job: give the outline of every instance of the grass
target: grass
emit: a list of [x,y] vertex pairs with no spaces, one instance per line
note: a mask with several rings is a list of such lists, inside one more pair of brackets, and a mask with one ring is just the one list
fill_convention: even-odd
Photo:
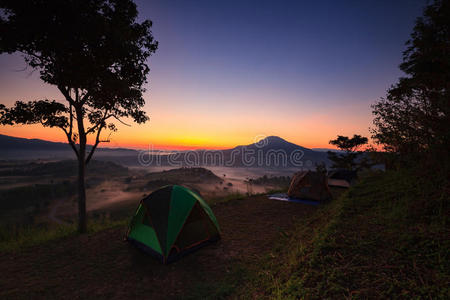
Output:
[[262,193],[257,193],[247,194],[236,191],[230,193],[224,196],[209,198],[211,199],[207,199],[207,203],[211,206],[213,207],[215,205],[220,203],[224,203],[235,200],[239,200],[252,196],[268,195],[278,193],[286,193],[287,189],[282,188],[284,189],[279,188],[281,189],[272,189]]
[[[280,232],[272,250],[256,261],[237,261],[231,265],[220,281],[199,279],[186,299],[260,298],[283,299],[318,298],[450,298],[449,281],[450,259],[449,254],[450,244],[448,224],[448,181],[444,175],[419,175],[410,171],[370,173],[358,184],[307,218],[298,220],[292,230]],[[16,230],[0,231],[0,251],[14,251],[76,234],[75,225],[44,228],[20,228]],[[93,233],[116,226],[126,226],[128,219],[116,219],[103,218],[89,224],[89,232]],[[209,202],[213,206],[218,203],[245,198],[243,194],[232,194]]]
[[207,199],[206,198],[208,205],[210,205],[212,207],[220,203],[225,203],[234,200],[240,200],[245,198],[248,197],[244,194],[236,191],[237,192],[232,192],[223,196],[215,197]]
[[[0,252],[15,252],[23,250],[29,247],[40,245],[60,239],[77,235],[77,228],[76,224],[64,224],[60,225],[56,224],[44,223],[39,225],[4,225],[0,226]],[[120,227],[126,228],[135,209],[134,206],[127,205],[125,206],[119,206],[114,208],[109,211],[100,210],[93,213],[93,217],[89,218],[88,227],[88,234],[92,234],[109,228]],[[227,196],[215,198],[207,201],[211,206],[229,201],[242,199],[246,197],[243,193],[229,193]]]
[[436,178],[431,182],[417,177],[406,171],[370,175],[356,186],[306,220],[301,220],[293,230],[281,236],[272,251],[265,256],[260,262],[246,266],[248,274],[246,283],[239,288],[233,296],[237,298],[263,298],[286,299],[311,298],[390,298],[394,297],[417,298],[450,298],[449,284],[450,280],[448,212],[445,202],[448,197],[445,179]]
[[[0,252],[16,252],[21,251],[30,247],[40,245],[64,238],[67,238],[78,234],[76,224],[64,224],[60,225],[56,224],[49,224],[45,223],[38,226],[4,226],[0,227]],[[109,218],[101,218],[99,219],[91,220],[88,224],[88,234],[94,234],[97,232],[107,229],[117,227],[122,227],[126,228],[129,222],[129,218],[117,219],[113,220]]]
[[249,277],[248,271],[244,264],[240,263],[235,263],[226,274],[223,274],[221,280],[205,280],[199,281],[189,292],[188,294],[181,298],[187,300],[196,299],[225,299],[233,295],[236,291],[243,281],[247,280],[248,275]]
[[73,235],[76,233],[76,225],[60,225],[49,227],[47,225],[37,227],[35,226],[6,226],[0,227],[0,252],[9,252],[11,251],[16,252],[28,247],[41,244],[46,242]]

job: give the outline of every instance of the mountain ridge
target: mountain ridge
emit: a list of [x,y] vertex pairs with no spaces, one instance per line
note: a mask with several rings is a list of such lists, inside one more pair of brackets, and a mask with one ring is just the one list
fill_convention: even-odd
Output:
[[[24,138],[1,134],[0,135],[0,142],[1,146],[0,151],[10,150],[10,149],[23,151],[30,150],[44,150],[55,151],[62,150],[73,151],[68,147],[68,143],[62,142],[55,142],[42,139],[32,138]],[[238,145],[232,148],[219,150],[209,150],[205,149],[192,151],[228,151],[245,147],[247,148],[268,149],[266,148],[275,149],[285,148],[296,149],[301,149],[305,151],[315,151],[315,150],[292,143],[278,136],[269,136],[257,142],[245,145]],[[98,147],[97,150],[104,151],[140,151],[138,150],[121,147],[120,148]],[[26,149],[16,149],[21,146],[28,148]],[[48,149],[46,147],[52,147],[55,149]],[[87,145],[88,149],[93,145]],[[182,150],[179,152],[187,151],[191,151],[189,150]]]
[[[269,136],[255,143],[244,145],[239,145],[233,148],[221,150],[206,150],[178,151],[181,155],[179,158],[182,164],[190,165],[186,163],[189,153],[197,153],[205,159],[198,165],[215,165],[211,162],[207,162],[205,153],[209,152],[216,153],[220,153],[222,160],[228,162],[232,161],[232,166],[255,167],[275,165],[279,167],[286,167],[299,166],[292,162],[294,156],[299,160],[304,161],[308,167],[313,167],[315,163],[325,162],[327,164],[329,163],[326,153],[317,151],[291,143],[278,136]],[[74,158],[72,150],[67,143],[46,141],[41,139],[29,139],[10,136],[0,134],[0,151],[1,159],[49,159]],[[138,164],[139,151],[125,148],[109,148],[103,147],[97,149],[96,158],[103,159],[110,157],[116,157],[116,161],[120,158],[126,165]],[[160,155],[164,158],[161,160],[166,164],[169,162],[168,155]],[[248,162],[246,154],[250,157],[251,163]],[[88,150],[93,147],[89,145]],[[286,164],[282,163],[284,158]],[[280,161],[283,165],[278,165]],[[262,164],[260,157],[262,157]]]
[[[0,151],[3,151],[11,149],[18,150],[16,146],[24,146],[29,148],[27,149],[19,149],[23,151],[30,150],[39,150],[62,151],[72,151],[69,147],[68,143],[60,142],[55,142],[41,139],[31,138],[23,138],[0,134],[0,142],[1,146]],[[137,151],[129,148],[118,148],[100,147],[96,150],[105,151]],[[89,151],[91,147],[93,145],[87,145]],[[51,147],[55,149],[46,149],[46,147]]]
[[268,136],[254,143],[246,145],[240,145],[235,147],[231,149],[224,149],[227,150],[231,150],[240,148],[245,147],[249,148],[266,149],[287,149],[285,148],[292,149],[300,149],[303,151],[313,151],[313,150],[293,143],[286,140],[278,136]]

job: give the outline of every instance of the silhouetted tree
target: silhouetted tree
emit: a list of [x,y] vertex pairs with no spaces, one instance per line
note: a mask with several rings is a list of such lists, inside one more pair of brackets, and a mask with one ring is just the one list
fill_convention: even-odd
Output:
[[321,173],[325,175],[327,174],[327,168],[325,163],[323,162],[319,162],[321,163],[315,163],[315,171],[319,173]]
[[[78,160],[78,188],[79,232],[86,232],[85,166],[89,163],[99,143],[108,141],[100,137],[103,131],[117,131],[113,121],[123,122],[123,119],[129,119],[139,124],[146,122],[149,118],[142,109],[145,102],[142,96],[148,72],[147,58],[158,48],[150,30],[152,23],[148,20],[138,24],[136,20],[138,12],[135,4],[129,0],[36,0],[32,1],[2,0],[0,4],[0,24],[2,29],[0,39],[0,53],[9,53],[20,52],[29,66],[40,73],[40,77],[44,82],[56,86],[64,97],[63,101],[43,99],[28,102],[18,101],[10,108],[0,105],[0,123],[4,125],[27,124],[39,123],[46,127],[57,127],[63,130]],[[94,142],[90,151],[86,149],[87,137],[93,135]]]
[[375,126],[372,130],[374,140],[378,143],[383,145],[385,150],[402,154],[417,153],[434,153],[434,157],[447,158],[450,147],[450,114],[450,1],[437,0],[425,8],[423,17],[417,19],[411,38],[406,44],[407,48],[403,55],[403,62],[399,68],[408,75],[402,78],[388,90],[386,98],[382,99],[372,106],[375,118],[373,122]]
[[329,143],[336,146],[345,153],[339,153],[328,151],[328,157],[333,163],[332,168],[337,169],[359,170],[364,166],[357,162],[357,158],[361,155],[360,147],[368,143],[368,139],[359,135],[355,135],[351,138],[344,136],[338,135],[337,139],[329,141]]

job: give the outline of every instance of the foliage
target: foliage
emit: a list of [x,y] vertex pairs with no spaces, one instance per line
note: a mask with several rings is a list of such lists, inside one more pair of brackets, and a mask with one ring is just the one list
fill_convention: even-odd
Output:
[[[64,101],[44,99],[26,102],[18,100],[11,109],[0,104],[0,125],[31,124],[40,124],[46,127],[57,127],[63,130],[71,147],[78,159],[79,228],[80,232],[86,231],[85,187],[84,182],[85,165],[89,163],[98,145],[109,140],[100,138],[102,131],[108,130],[112,133],[117,130],[114,121],[124,123],[123,118],[130,119],[139,124],[147,121],[148,117],[142,109],[145,103],[143,94],[149,68],[147,64],[148,57],[157,50],[157,44],[151,33],[151,21],[137,22],[137,7],[131,0],[71,0],[65,1],[53,0],[47,1],[41,0],[33,1],[5,0],[0,3],[0,23],[2,27],[2,35],[0,39],[0,53],[22,53],[26,62],[34,71],[38,71],[42,80],[46,83],[56,86],[64,97]],[[95,141],[89,153],[85,153],[88,135],[95,135]]]
[[[136,6],[132,1],[55,1],[2,1],[1,7],[3,12],[0,16],[4,34],[0,41],[0,53],[12,53],[18,51],[22,53],[28,65],[39,72],[42,81],[56,86],[64,96],[67,103],[47,99],[27,102],[18,101],[13,108],[1,107],[1,123],[6,125],[39,123],[47,127],[60,127],[66,134],[69,142],[74,148],[78,138],[81,144],[85,135],[97,133],[95,146],[101,141],[99,137],[103,129],[115,130],[115,125],[107,120],[131,117],[137,123],[144,123],[148,118],[141,109],[144,104],[143,93],[149,68],[145,60],[158,48],[150,30],[151,24],[149,20],[136,24],[137,13]],[[74,115],[82,132],[74,133],[73,128]],[[79,123],[85,120],[91,125],[84,130]],[[75,153],[81,149],[74,149]]]
[[270,176],[264,175],[254,179],[250,178],[249,177],[246,181],[252,184],[259,185],[270,185],[284,187],[288,187],[290,183],[291,179],[290,176]]
[[325,163],[323,162],[319,163],[316,163],[315,166],[315,171],[319,173],[325,174],[326,176],[327,172],[327,168]]
[[344,154],[328,151],[328,157],[333,163],[332,168],[336,169],[359,170],[365,167],[369,163],[365,160],[357,161],[361,154],[359,150],[363,145],[367,144],[368,140],[367,138],[356,134],[351,138],[339,135],[335,140],[331,140],[329,143],[336,146],[345,153]]
[[335,140],[331,140],[329,143],[338,147],[339,149],[344,151],[348,153],[353,152],[357,152],[360,147],[368,143],[368,138],[364,137],[355,134],[352,138],[347,137],[338,135],[338,136]]
[[417,19],[411,38],[406,44],[407,48],[403,55],[403,62],[399,68],[408,76],[400,78],[398,82],[389,89],[386,96],[372,106],[374,116],[372,132],[376,142],[383,145],[386,151],[397,152],[404,154],[417,153],[436,153],[441,158],[448,158],[448,149],[450,149],[450,131],[447,126],[450,122],[450,96],[449,92],[450,84],[450,1],[437,0],[427,6],[422,17]]

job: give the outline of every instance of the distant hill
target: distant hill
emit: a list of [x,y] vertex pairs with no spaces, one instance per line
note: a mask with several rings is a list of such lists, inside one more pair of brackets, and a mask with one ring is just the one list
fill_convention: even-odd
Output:
[[180,184],[187,185],[185,184],[202,183],[207,183],[211,184],[220,182],[223,180],[211,171],[207,169],[199,167],[190,168],[186,168],[182,168],[172,169],[159,172],[155,172],[147,173],[144,177],[149,180],[146,184],[147,187],[152,188],[157,188],[165,185]]
[[[71,160],[64,160],[53,162],[28,162],[26,161],[14,162],[10,164],[0,164],[0,176],[49,176],[63,178],[77,175],[78,165],[77,160],[73,159]],[[120,165],[111,162],[95,160],[92,160],[87,167],[89,176],[103,176],[108,173],[108,177],[119,176],[124,176],[128,174],[128,169]]]
[[312,151],[311,149],[300,146],[287,141],[277,136],[269,136],[256,143],[245,145],[238,146],[229,150],[236,150],[240,149],[245,148],[257,151],[258,150],[262,150],[265,152],[271,150],[283,150],[289,153],[296,150],[300,150],[306,152]]
[[[147,165],[156,165],[180,167],[185,166],[195,167],[202,166],[257,167],[281,168],[288,167],[302,167],[313,168],[316,163],[323,162],[328,165],[327,152],[317,151],[294,144],[276,136],[270,136],[256,143],[237,146],[231,149],[219,150],[206,150],[184,151],[177,152],[177,156],[149,154],[146,159],[152,161]],[[61,159],[74,158],[74,154],[67,143],[53,142],[37,139],[29,139],[0,135],[0,159]],[[132,166],[140,166],[139,151],[123,148],[98,148],[95,157],[100,160],[112,160],[123,165]]]
[[67,143],[56,142],[52,142],[44,140],[36,139],[30,139],[14,137],[0,134],[0,143],[1,147],[0,151],[4,152],[5,151],[18,151],[16,150],[25,151],[64,151],[69,150]]
[[341,153],[346,151],[342,150],[327,148],[312,148],[313,151],[322,152],[328,152],[328,151]]
[[[272,167],[313,167],[315,163],[323,162],[329,164],[326,153],[317,151],[294,144],[283,139],[277,136],[269,136],[256,143],[238,146],[234,148],[226,150],[222,150],[226,157],[230,158],[234,155],[237,161],[236,164],[257,167],[265,166]],[[250,163],[251,159],[247,160],[245,158],[245,153],[254,153],[254,163]]]
[[[0,159],[57,159],[74,158],[74,153],[67,143],[58,142],[54,142],[38,139],[31,139],[14,137],[0,134]],[[137,150],[122,148],[98,148],[96,154],[97,157],[106,156],[137,156]],[[89,144],[87,147],[88,151],[93,147]]]

